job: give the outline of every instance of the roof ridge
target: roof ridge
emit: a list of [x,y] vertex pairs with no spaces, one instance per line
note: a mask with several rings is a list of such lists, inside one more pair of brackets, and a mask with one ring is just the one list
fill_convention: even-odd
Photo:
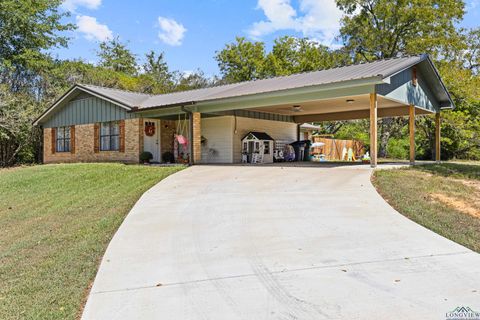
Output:
[[151,97],[155,96],[159,96],[157,95],[151,94],[134,91],[122,89],[108,87],[95,85],[91,84],[76,83],[76,85],[82,86],[85,87],[92,87],[101,89],[105,89],[114,91],[130,93],[140,95],[146,95]]

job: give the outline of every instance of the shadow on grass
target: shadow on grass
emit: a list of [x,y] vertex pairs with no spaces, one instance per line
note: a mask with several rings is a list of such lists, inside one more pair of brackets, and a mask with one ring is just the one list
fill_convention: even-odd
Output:
[[463,179],[471,179],[480,180],[480,165],[472,164],[450,163],[443,163],[441,164],[430,164],[415,166],[414,168],[422,171],[441,176]]

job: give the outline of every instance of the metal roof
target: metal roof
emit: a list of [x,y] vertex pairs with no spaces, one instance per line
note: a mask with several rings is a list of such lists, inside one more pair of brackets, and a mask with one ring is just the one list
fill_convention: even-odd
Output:
[[91,92],[111,99],[131,108],[136,106],[140,106],[146,100],[151,97],[151,95],[129,91],[109,88],[92,85],[81,84],[77,84],[77,86]]
[[222,99],[277,91],[322,85],[347,81],[378,77],[383,79],[422,61],[424,56],[409,57],[383,60],[367,63],[341,67],[317,71],[267,79],[243,82],[215,87],[188,91],[157,96],[153,96],[144,102],[143,107],[156,107],[193,101],[197,102]]
[[385,81],[390,77],[408,68],[418,64],[427,71],[428,79],[438,100],[453,105],[449,94],[432,62],[426,54],[422,55],[394,58],[365,63],[285,76],[236,83],[186,91],[157,95],[151,95],[90,85],[78,84],[72,88],[33,123],[37,123],[72,93],[79,89],[111,101],[131,110],[140,111],[151,108],[158,108],[196,104],[238,97],[245,97],[265,93],[271,93],[295,89],[326,85],[368,80],[380,82]]
[[427,55],[419,55],[399,58],[395,58],[323,70],[292,75],[238,83],[159,95],[149,95],[89,85],[80,85],[80,86],[110,98],[115,99],[132,107],[140,108],[147,108],[177,105],[184,103],[200,102],[244,96],[285,90],[343,82],[377,77],[383,79],[387,78],[413,65],[417,64],[426,59]]

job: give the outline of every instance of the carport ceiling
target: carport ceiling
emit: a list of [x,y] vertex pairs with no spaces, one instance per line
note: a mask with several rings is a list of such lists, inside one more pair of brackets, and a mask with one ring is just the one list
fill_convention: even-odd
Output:
[[[294,116],[304,115],[321,114],[353,111],[364,110],[368,110],[370,107],[370,99],[369,95],[357,95],[353,96],[348,96],[340,98],[305,102],[297,104],[288,104],[264,107],[260,108],[253,108],[249,110]],[[378,108],[390,108],[403,107],[407,105],[379,96],[378,97]],[[300,108],[294,108],[293,105],[300,106]]]

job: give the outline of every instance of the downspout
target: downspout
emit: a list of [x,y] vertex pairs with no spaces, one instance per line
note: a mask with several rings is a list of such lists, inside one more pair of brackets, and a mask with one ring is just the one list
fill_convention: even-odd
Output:
[[189,150],[189,166],[193,165],[193,152],[194,154],[193,145],[193,112],[185,108],[185,106],[181,106],[181,110],[189,116]]

